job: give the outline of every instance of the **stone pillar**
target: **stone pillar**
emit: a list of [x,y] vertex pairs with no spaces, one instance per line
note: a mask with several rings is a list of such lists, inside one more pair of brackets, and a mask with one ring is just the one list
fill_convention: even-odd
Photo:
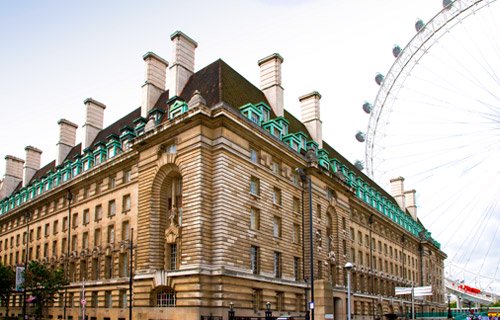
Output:
[[59,136],[59,140],[57,144],[58,148],[58,152],[57,165],[61,165],[64,160],[72,148],[74,147],[76,139],[76,131],[78,127],[77,125],[65,119],[59,119],[58,123],[60,130]]
[[26,158],[24,167],[23,178],[23,187],[27,186],[34,175],[40,168],[41,162],[41,157],[42,151],[36,148],[28,145],[25,149],[26,153]]
[[276,116],[284,116],[284,90],[282,86],[282,79],[281,65],[284,60],[279,54],[275,53],[258,61],[258,64],[260,68],[260,88],[263,92],[268,100]]
[[192,39],[180,31],[177,31],[170,36],[173,43],[173,62],[170,68],[170,78],[171,84],[169,93],[170,97],[179,96],[191,75],[194,73],[195,61],[195,50],[197,47],[197,43]]
[[142,87],[141,117],[148,118],[148,112],[152,109],[162,93],[165,91],[166,83],[166,69],[168,66],[168,62],[154,53],[152,52],[148,52],[142,57],[145,62],[145,82]]
[[322,122],[320,119],[320,103],[321,95],[315,91],[308,94],[298,97],[301,104],[301,120],[304,124],[308,130],[312,138],[319,146],[319,148],[322,148]]
[[414,220],[417,221],[417,209],[416,202],[415,198],[416,190],[412,189],[404,192],[405,207],[409,212]]
[[91,98],[87,98],[84,102],[86,109],[86,115],[85,124],[83,125],[84,131],[84,142],[82,150],[90,146],[91,146],[97,135],[103,128],[104,109],[107,107],[104,104]]
[[23,176],[23,170],[24,160],[18,158],[10,155],[5,156],[5,171],[4,178],[2,181],[0,189],[0,199],[3,199],[5,197],[10,196],[22,180]]
[[394,178],[390,180],[391,188],[391,194],[395,199],[398,204],[403,211],[405,211],[405,204],[404,183],[404,178],[400,176],[401,177]]

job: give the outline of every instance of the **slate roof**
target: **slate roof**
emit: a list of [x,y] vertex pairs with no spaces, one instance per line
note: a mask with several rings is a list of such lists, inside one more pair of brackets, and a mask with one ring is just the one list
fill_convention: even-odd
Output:
[[[183,100],[188,102],[191,98],[197,89],[205,100],[208,107],[213,107],[222,101],[234,108],[235,112],[239,113],[239,107],[249,103],[255,104],[260,102],[264,102],[269,105],[269,102],[262,91],[251,83],[222,60],[218,59],[209,65],[198,71],[191,76],[179,96]],[[106,142],[109,135],[113,134],[120,135],[120,129],[127,125],[133,128],[133,121],[141,116],[141,111],[139,107],[99,132],[91,145],[93,147],[100,142]],[[327,143],[323,140],[323,147],[329,154],[330,158],[336,158],[364,180],[369,183],[378,191],[396,204],[391,195],[390,195],[359,170]],[[289,133],[302,132],[310,138],[309,133],[304,124],[297,119],[292,114],[285,110],[283,117],[289,121]],[[166,112],[168,110],[169,94],[168,90],[161,95],[153,108],[162,110]],[[37,171],[31,181],[41,178],[55,168],[55,160],[54,160]],[[81,144],[77,144],[69,153],[65,160],[71,160],[77,155],[81,154]],[[271,109],[271,118],[277,117]],[[165,116],[163,121],[167,121]]]

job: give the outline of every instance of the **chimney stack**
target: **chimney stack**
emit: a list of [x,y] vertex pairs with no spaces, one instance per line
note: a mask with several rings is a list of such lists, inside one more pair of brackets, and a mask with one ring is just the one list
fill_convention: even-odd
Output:
[[279,117],[284,115],[284,90],[281,84],[282,73],[281,70],[281,65],[284,60],[278,53],[275,53],[258,61],[258,64],[260,68],[260,88],[263,92],[268,100],[275,114]]
[[70,151],[74,147],[76,140],[76,131],[78,127],[77,125],[65,119],[60,119],[58,123],[60,130],[59,141],[57,144],[58,148],[58,152],[57,165],[61,165],[64,160]]
[[1,185],[0,192],[0,199],[11,195],[18,185],[22,181],[23,175],[23,170],[24,160],[18,158],[10,155],[5,156],[6,163],[4,178]]
[[405,205],[407,210],[408,210],[413,219],[413,220],[417,221],[417,209],[415,196],[416,192],[417,191],[413,189],[404,192]]
[[404,178],[400,176],[401,177],[394,178],[390,180],[391,188],[391,194],[395,199],[399,206],[404,212],[405,210],[405,203],[404,182]]
[[105,110],[106,106],[102,103],[97,101],[91,98],[87,98],[84,102],[86,109],[86,118],[84,126],[83,124],[84,132],[84,144],[82,150],[90,146],[96,137],[99,132],[103,129],[104,108]]
[[28,146],[25,148],[26,154],[26,158],[24,167],[23,178],[23,187],[27,186],[36,172],[40,169],[41,161],[41,157],[42,151],[32,146]]
[[168,62],[154,53],[152,52],[148,52],[142,57],[145,62],[145,82],[142,88],[141,116],[148,119],[148,112],[152,109],[162,93],[165,91],[166,75],[166,70],[168,66]]
[[173,62],[170,68],[171,75],[170,79],[171,83],[169,95],[172,97],[180,95],[190,76],[194,73],[195,61],[195,50],[197,47],[197,43],[192,39],[180,31],[177,31],[171,35],[171,39],[174,45],[173,48]]
[[301,104],[301,120],[304,124],[308,130],[313,140],[318,143],[320,150],[322,147],[322,122],[320,119],[320,102],[321,96],[318,92],[314,91],[298,98]]

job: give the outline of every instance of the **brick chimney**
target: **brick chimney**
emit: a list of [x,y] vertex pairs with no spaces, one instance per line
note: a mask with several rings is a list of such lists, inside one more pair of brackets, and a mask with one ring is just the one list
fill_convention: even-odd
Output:
[[170,78],[171,84],[169,93],[170,97],[178,96],[182,91],[190,76],[194,73],[195,61],[195,50],[197,47],[197,43],[189,37],[180,31],[177,31],[170,36],[173,43],[173,60],[172,65],[170,68]]
[[258,64],[260,68],[260,88],[263,92],[268,100],[276,116],[283,116],[284,112],[284,90],[281,84],[282,73],[281,70],[281,65],[284,60],[278,53],[275,53],[258,61]]
[[415,193],[416,195],[416,190],[412,189],[413,190],[408,190],[404,192],[405,205],[407,210],[408,210],[413,219],[413,220],[417,221],[417,211],[416,200]]
[[86,118],[84,126],[83,124],[84,134],[84,144],[82,150],[90,146],[95,139],[97,135],[103,128],[104,109],[107,107],[104,104],[95,100],[91,98],[87,98],[84,102],[86,109]]
[[168,62],[154,53],[152,52],[148,52],[142,57],[145,62],[145,82],[142,87],[141,117],[148,118],[148,113],[154,106],[161,94],[165,91],[166,85],[166,70],[168,66]]
[[405,210],[405,203],[404,182],[404,178],[402,177],[398,177],[390,180],[391,188],[391,194],[395,199],[399,206],[404,212]]
[[18,185],[22,181],[23,175],[23,170],[24,160],[18,158],[10,155],[5,156],[6,163],[4,178],[1,185],[0,190],[0,199],[11,195]]
[[41,162],[41,157],[42,151],[32,146],[25,147],[26,154],[26,158],[24,166],[23,179],[23,187],[27,186],[34,175],[40,168]]
[[76,131],[78,127],[77,125],[65,119],[58,120],[59,129],[60,127],[59,141],[57,144],[58,148],[58,152],[57,165],[61,165],[64,160],[70,151],[74,147],[76,140]]
[[318,143],[320,149],[322,146],[322,122],[320,119],[320,102],[321,96],[318,92],[314,91],[298,98],[301,104],[301,120],[304,124],[308,130],[313,140]]

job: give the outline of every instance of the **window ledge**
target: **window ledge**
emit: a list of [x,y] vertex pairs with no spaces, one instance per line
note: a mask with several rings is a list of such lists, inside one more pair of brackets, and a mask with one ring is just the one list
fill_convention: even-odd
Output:
[[256,199],[261,199],[261,196],[257,194],[250,192],[249,193],[250,195]]

